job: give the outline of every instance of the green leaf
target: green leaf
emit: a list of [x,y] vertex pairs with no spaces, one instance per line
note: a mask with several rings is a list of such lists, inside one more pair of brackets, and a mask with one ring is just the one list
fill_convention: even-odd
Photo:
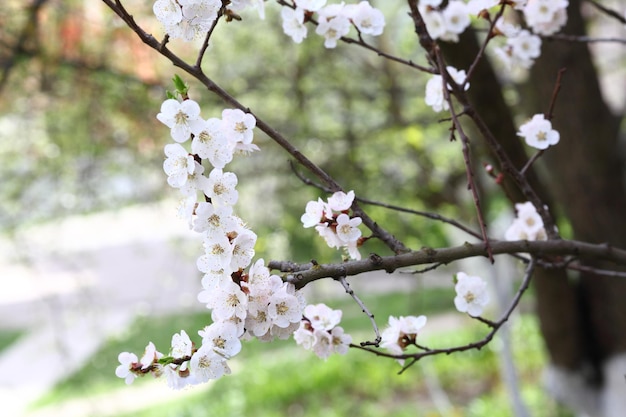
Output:
[[180,76],[176,74],[173,78],[172,80],[176,89],[177,92],[183,96],[187,95],[187,93],[189,89],[188,85],[184,82]]

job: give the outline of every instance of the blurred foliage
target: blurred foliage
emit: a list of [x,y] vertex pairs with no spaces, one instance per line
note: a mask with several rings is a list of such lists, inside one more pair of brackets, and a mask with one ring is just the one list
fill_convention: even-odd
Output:
[[25,333],[21,330],[7,329],[0,329],[0,352],[12,345],[15,342]]
[[[78,2],[43,1],[33,23],[26,23],[32,9],[21,2],[9,2],[11,26],[1,34],[3,80],[0,107],[0,176],[3,186],[0,190],[0,226],[9,229],[28,222],[39,221],[71,214],[117,207],[125,203],[155,200],[163,188],[158,170],[161,158],[161,145],[157,135],[158,122],[154,122],[154,109],[158,107],[162,90],[139,74],[122,71],[117,63],[122,57],[110,52],[109,35],[101,29],[98,37],[89,32],[95,22],[80,23],[90,7]],[[29,40],[20,45],[21,36],[27,36]]]
[[[490,417],[511,415],[510,400],[499,378],[497,351],[501,346],[498,339],[481,351],[470,351],[455,355],[442,355],[426,358],[401,375],[397,375],[400,366],[394,361],[378,359],[367,353],[351,350],[345,357],[333,356],[323,363],[310,352],[304,352],[291,341],[280,341],[269,344],[255,341],[245,343],[243,352],[232,362],[233,374],[213,383],[199,387],[184,398],[158,405],[145,404],[145,411],[136,411],[128,415],[159,417],[229,415],[277,416],[286,414],[296,416],[345,416],[357,413],[364,416],[391,415],[424,417],[441,415],[431,396],[428,384],[439,384],[453,405],[448,415],[455,416]],[[53,405],[74,398],[88,399],[92,395],[117,390],[131,390],[137,386],[165,382],[140,379],[129,389],[111,372],[119,349],[143,349],[134,335],[125,333],[110,342],[80,371],[59,385],[37,405]],[[518,359],[521,391],[532,415],[540,417],[570,417],[540,389],[541,370],[547,359],[541,343],[537,320],[529,315],[514,321],[511,333],[514,355]],[[170,342],[162,339],[190,324],[202,326],[206,323],[206,315],[198,315],[138,319],[133,328],[145,328],[145,334],[157,344]],[[425,332],[422,342],[429,346],[458,345],[482,338],[486,330],[483,324],[459,317],[464,323],[458,323],[454,330]],[[357,337],[371,333],[369,322],[361,313],[361,320],[346,320],[347,330]],[[405,294],[386,294],[382,314],[393,314],[395,307],[407,300]],[[343,300],[336,305],[348,312],[357,306],[350,300]],[[425,308],[422,312],[429,314],[439,312],[441,307]],[[370,303],[375,297],[365,300]]]
[[[161,168],[162,146],[170,141],[168,132],[154,119],[175,70],[137,40],[101,5],[89,5],[76,1],[47,0],[41,8],[27,53],[21,52],[1,93],[5,99],[0,106],[0,173],[4,186],[0,191],[0,225],[9,229],[23,223],[177,195],[167,188]],[[449,141],[447,132],[423,103],[425,76],[354,46],[341,45],[335,50],[324,49],[320,37],[311,32],[302,45],[293,44],[281,31],[277,6],[268,2],[267,20],[258,20],[254,11],[244,15],[244,21],[219,24],[203,62],[207,74],[261,117],[286,135],[294,144],[344,186],[361,196],[397,205],[455,216],[467,197],[460,144]],[[239,213],[259,235],[258,255],[279,259],[336,261],[338,253],[326,247],[313,230],[302,230],[299,219],[308,200],[327,196],[321,191],[304,185],[290,171],[288,156],[259,132],[255,140],[263,151],[232,163],[228,168],[239,175]],[[445,245],[448,241],[440,224],[414,216],[371,206],[371,216],[414,248]],[[423,64],[410,21],[396,9],[401,5],[379,2],[391,18],[384,36],[371,41],[391,52]],[[184,74],[179,74],[190,86],[190,96],[201,103],[204,118],[219,116],[224,105]],[[12,45],[25,24],[28,8],[12,2],[15,16],[2,44]],[[139,22],[160,37],[163,29],[151,23],[149,7],[141,2],[131,1],[125,3]],[[195,60],[194,48],[173,39],[170,48],[189,60]],[[368,242],[363,252],[388,253],[383,246]],[[10,49],[3,60],[11,59]]]

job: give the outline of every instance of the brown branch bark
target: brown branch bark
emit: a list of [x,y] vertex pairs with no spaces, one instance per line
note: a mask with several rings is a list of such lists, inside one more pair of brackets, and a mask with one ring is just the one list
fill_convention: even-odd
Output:
[[[289,262],[272,261],[268,264],[269,268],[283,272],[286,280],[293,283],[297,288],[301,288],[314,281],[326,278],[338,279],[343,276],[351,276],[371,271],[382,270],[390,273],[399,268],[411,266],[438,263],[446,264],[458,260],[473,257],[488,257],[488,252],[484,243],[466,244],[460,246],[445,248],[428,248],[392,256],[383,257],[373,254],[365,259],[336,264],[323,264],[311,263],[300,265]],[[626,250],[612,247],[604,244],[592,244],[584,242],[567,240],[550,240],[548,241],[491,241],[490,244],[493,255],[528,253],[549,262],[551,256],[573,256],[580,259],[587,259],[606,260],[618,265],[626,265]]]

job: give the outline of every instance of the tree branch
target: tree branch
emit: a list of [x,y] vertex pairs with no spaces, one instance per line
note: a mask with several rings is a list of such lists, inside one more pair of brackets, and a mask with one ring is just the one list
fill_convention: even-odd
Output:
[[365,305],[363,302],[355,293],[351,288],[348,283],[345,276],[337,278],[337,279],[342,285],[347,294],[349,294],[359,306],[361,308],[362,312],[366,314],[370,320],[375,334],[375,341],[369,341],[363,342],[359,345],[364,346],[373,346],[378,347],[381,340],[381,337],[379,329],[375,321],[374,316]]
[[[304,155],[281,134],[248,108],[244,106],[226,91],[205,75],[200,67],[188,64],[165,46],[165,42],[161,43],[154,37],[143,30],[135,21],[132,15],[128,13],[119,0],[101,0],[114,12],[136,33],[143,42],[170,60],[173,65],[180,68],[203,84],[208,90],[216,95],[226,103],[233,107],[254,115],[256,119],[256,126],[294,158],[304,167],[330,188],[333,192],[342,190],[341,186],[329,175]],[[353,213],[360,217],[365,225],[370,229],[373,235],[382,241],[395,253],[401,253],[409,251],[404,244],[370,218],[366,212],[360,208],[359,204],[355,201],[352,206]]]
[[[268,268],[283,272],[285,280],[292,283],[299,289],[316,280],[327,278],[337,279],[342,276],[351,276],[377,270],[382,270],[391,273],[400,268],[412,266],[439,263],[445,264],[462,259],[481,256],[487,257],[488,253],[483,242],[474,244],[466,243],[460,246],[445,248],[429,248],[391,256],[382,257],[372,253],[368,258],[357,261],[352,261],[336,264],[315,264],[309,263],[300,265],[290,262],[272,261],[268,264]],[[489,241],[493,255],[525,253],[541,258],[546,262],[550,263],[549,257],[555,257],[568,255],[582,259],[590,258],[607,260],[619,265],[626,265],[626,250],[613,247],[607,244],[595,244],[577,241],[560,240],[536,241]]]

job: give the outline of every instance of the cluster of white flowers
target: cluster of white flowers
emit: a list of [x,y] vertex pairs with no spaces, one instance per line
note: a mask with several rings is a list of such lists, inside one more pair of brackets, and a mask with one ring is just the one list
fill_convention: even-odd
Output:
[[430,36],[434,39],[440,39],[445,41],[458,42],[458,35],[462,33],[470,24],[470,10],[465,2],[458,0],[450,0],[445,8],[441,7],[444,0],[419,0],[418,8],[426,25],[427,30]]
[[[173,39],[178,38],[188,42],[207,33],[216,20],[221,9],[224,5],[222,0],[156,0],[153,6],[153,11],[158,20],[162,23],[167,34]],[[260,18],[264,18],[264,0],[231,0],[225,6],[228,11],[238,13],[249,7],[257,8]]]
[[[448,102],[445,98],[442,75],[433,75],[426,84],[426,89],[425,100],[426,104],[432,107],[434,111],[439,112],[443,110],[448,110],[449,106]],[[459,85],[461,85],[465,82],[466,76],[466,72],[463,70],[459,70],[449,65],[446,69],[451,78]],[[469,82],[465,86],[465,90],[469,89]],[[451,86],[447,84],[448,90],[451,90]]]
[[510,241],[525,240],[531,241],[540,240],[547,240],[547,237],[542,218],[537,212],[535,206],[530,202],[521,203],[515,204],[517,215],[510,227],[505,231],[505,239]]
[[[157,119],[169,127],[171,136],[176,142],[165,146],[166,159],[163,165],[169,184],[180,191],[183,197],[179,214],[185,218],[193,230],[203,235],[204,254],[197,259],[197,267],[204,275],[198,299],[210,309],[213,323],[198,332],[203,342],[197,349],[184,331],[173,336],[169,356],[165,357],[150,342],[140,360],[133,353],[123,352],[118,358],[120,362],[115,374],[131,383],[137,375],[148,373],[158,376],[165,374],[169,385],[174,389],[218,378],[231,372],[226,361],[241,351],[241,340],[254,337],[266,341],[276,338],[288,338],[300,326],[305,300],[292,284],[285,282],[278,276],[271,275],[262,258],[251,266],[257,237],[232,210],[238,199],[237,176],[233,173],[223,171],[224,166],[238,153],[259,150],[252,142],[256,121],[253,116],[238,109],[227,109],[222,112],[222,118],[201,119],[199,105],[189,98],[182,102],[169,98],[162,105]],[[208,177],[204,175],[203,161],[209,161],[213,168]],[[191,154],[182,146],[191,139]]]
[[[393,355],[401,355],[409,345],[415,344],[418,332],[427,324],[427,317],[422,315],[417,317],[413,316],[402,316],[398,317],[390,316],[388,320],[388,327],[382,332],[381,347],[388,349]],[[404,363],[404,359],[397,359],[400,364]]]
[[470,276],[463,272],[458,272],[456,276],[457,282],[455,286],[456,296],[454,300],[455,306],[459,312],[465,313],[465,312],[474,317],[481,315],[484,307],[489,303],[489,295],[487,291],[487,284],[483,279],[477,276]]
[[540,150],[547,149],[549,146],[558,144],[560,137],[559,132],[553,129],[550,121],[545,119],[544,114],[535,114],[532,118],[521,126],[517,136],[523,137],[528,145]]
[[540,56],[541,50],[541,38],[518,26],[504,22],[503,20],[499,20],[496,26],[497,31],[506,37],[506,41],[505,45],[493,49],[494,53],[502,62],[508,70],[518,67],[528,69],[534,64],[534,60]]
[[222,0],[157,0],[153,6],[153,11],[158,20],[162,23],[165,28],[166,33],[172,38],[180,38],[186,41],[190,41],[209,30],[217,18],[218,13],[222,6]]
[[509,0],[505,2],[500,0],[470,0],[466,2],[459,0],[451,0],[446,3],[441,0],[420,0],[418,6],[431,38],[457,43],[459,35],[470,25],[472,16],[484,17],[490,21],[490,12],[504,5],[521,11],[530,30],[523,30],[520,25],[505,22],[503,17],[496,22],[495,34],[503,38],[503,42],[497,41],[490,48],[509,70],[516,68],[530,68],[539,56],[541,47],[541,39],[538,35],[550,35],[555,33],[563,27],[567,20],[566,9],[568,5],[568,0]]
[[359,33],[375,36],[381,35],[385,24],[384,16],[381,11],[372,7],[367,0],[359,3],[346,5],[345,3],[326,5],[326,0],[294,0],[295,8],[284,6],[281,11],[282,25],[285,34],[291,37],[295,43],[300,43],[307,36],[308,30],[306,24],[312,17],[317,12],[317,27],[315,32],[325,38],[324,47],[329,48],[335,48],[339,39],[349,33],[351,26],[355,26]]
[[567,23],[567,14],[568,0],[529,0],[523,10],[526,22],[533,32],[543,35],[552,35],[561,29]]
[[358,228],[362,221],[361,217],[350,217],[348,214],[355,195],[353,190],[346,193],[340,191],[335,193],[325,202],[320,199],[308,202],[305,209],[305,213],[301,217],[301,221],[305,228],[314,227],[331,248],[345,248],[352,259],[362,259],[358,248],[361,238],[361,232]]
[[308,305],[304,310],[304,316],[298,329],[294,334],[294,340],[306,349],[311,350],[319,357],[323,359],[327,358],[333,353],[343,354],[347,353],[349,346],[352,341],[351,336],[345,333],[343,328],[337,325],[341,322],[342,310],[334,310],[324,304],[318,304],[316,305]]

